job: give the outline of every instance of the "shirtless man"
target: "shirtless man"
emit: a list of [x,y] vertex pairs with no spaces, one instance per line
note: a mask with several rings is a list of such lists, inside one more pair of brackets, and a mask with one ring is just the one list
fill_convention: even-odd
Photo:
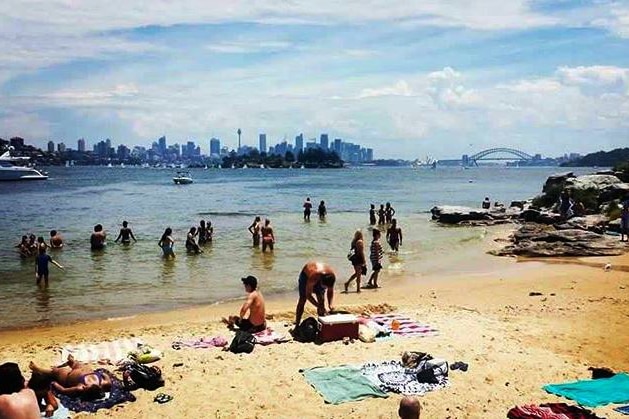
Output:
[[51,248],[62,248],[63,246],[63,239],[61,235],[55,230],[50,231],[50,244]]
[[417,398],[407,396],[402,398],[399,405],[398,414],[400,419],[419,419],[421,412],[421,406]]
[[328,305],[329,311],[333,310],[334,283],[336,279],[336,275],[332,267],[324,263],[312,261],[305,264],[300,273],[298,281],[299,287],[299,298],[296,309],[296,313],[295,326],[299,326],[307,300],[317,307],[317,312],[319,316],[326,315],[324,294],[327,294]]
[[37,419],[41,417],[35,392],[25,387],[25,380],[21,373],[17,364],[13,363],[5,363],[0,366],[0,419]]
[[123,226],[120,230],[118,237],[115,240],[116,243],[121,239],[122,244],[126,244],[127,245],[131,243],[132,238],[134,242],[138,242],[137,241],[132,231],[128,226],[128,222],[127,221],[123,221],[122,226]]
[[402,230],[397,225],[397,221],[395,218],[391,220],[391,227],[387,230],[386,237],[389,244],[392,250],[397,252],[402,244]]
[[97,399],[102,397],[103,393],[111,390],[112,382],[110,376],[99,371],[95,371],[91,368],[75,360],[73,356],[69,355],[66,362],[58,367],[48,368],[42,368],[31,362],[29,367],[33,372],[52,379],[52,388],[60,393],[70,395],[80,396],[85,399]]
[[91,235],[90,239],[91,249],[94,250],[100,250],[104,249],[105,245],[106,238],[106,234],[101,224],[94,225],[94,231]]
[[257,215],[254,220],[250,226],[249,225],[248,230],[252,236],[253,242],[253,247],[259,247],[260,243],[261,218]]
[[265,252],[267,247],[272,251],[273,251],[275,240],[273,229],[270,225],[270,220],[266,218],[264,226],[261,228],[262,244],[262,252]]
[[[231,328],[236,326],[241,330],[252,333],[256,333],[266,329],[265,304],[263,296],[257,289],[257,278],[253,276],[248,276],[241,279],[243,283],[245,290],[248,294],[247,299],[240,309],[239,316],[230,316],[226,319],[224,318],[221,320]],[[249,313],[247,317],[247,312]]]

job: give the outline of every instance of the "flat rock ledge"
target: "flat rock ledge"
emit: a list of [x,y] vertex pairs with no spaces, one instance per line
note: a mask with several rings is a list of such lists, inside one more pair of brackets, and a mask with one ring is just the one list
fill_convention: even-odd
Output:
[[489,251],[489,253],[498,256],[552,257],[613,256],[620,255],[629,250],[625,243],[621,243],[617,238],[611,238],[596,232],[572,228],[567,228],[559,230],[553,226],[534,223],[526,223],[510,237],[511,243],[502,249]]

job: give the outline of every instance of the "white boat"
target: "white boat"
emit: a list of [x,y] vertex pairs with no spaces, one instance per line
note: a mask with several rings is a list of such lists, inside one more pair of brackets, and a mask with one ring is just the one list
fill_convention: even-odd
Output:
[[31,159],[27,157],[14,157],[10,156],[10,152],[8,150],[0,156],[0,181],[27,180],[43,180],[48,179],[47,174],[31,167],[26,167],[25,164]]
[[188,172],[177,172],[177,174],[173,179],[174,183],[177,184],[189,184],[193,183],[193,180],[191,176]]

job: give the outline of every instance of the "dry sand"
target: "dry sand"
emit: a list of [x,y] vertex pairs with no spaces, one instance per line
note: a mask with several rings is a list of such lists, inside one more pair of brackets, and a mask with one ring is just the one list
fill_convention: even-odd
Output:
[[[339,342],[318,345],[293,342],[256,348],[251,355],[236,355],[216,349],[170,349],[171,341],[196,336],[229,335],[219,322],[221,316],[238,311],[239,302],[112,320],[41,329],[0,332],[0,362],[17,361],[25,371],[30,359],[45,365],[57,361],[59,345],[135,336],[164,351],[165,357],[157,363],[165,374],[166,386],[159,390],[175,396],[171,402],[160,406],[152,401],[157,392],[135,391],[138,401],[107,411],[100,410],[95,417],[158,418],[201,417],[220,418],[395,418],[400,396],[327,406],[299,373],[300,368],[397,359],[404,350],[420,350],[451,361],[465,361],[471,366],[467,372],[453,371],[450,375],[451,387],[422,396],[423,418],[504,418],[508,409],[518,404],[567,401],[543,392],[541,385],[589,377],[588,366],[605,366],[617,370],[629,371],[629,254],[621,257],[569,261],[565,263],[514,262],[511,268],[477,275],[442,278],[407,278],[403,283],[389,284],[385,275],[382,279],[383,288],[350,295],[337,294],[337,306],[359,313],[384,304],[439,329],[438,337],[396,339],[367,344],[358,342],[346,346]],[[294,314],[295,296],[269,299],[266,304],[271,324],[279,331],[287,331]],[[609,407],[594,409],[600,416],[621,417]],[[610,272],[601,268],[609,261],[614,266]],[[542,296],[528,296],[531,291],[542,292]]]

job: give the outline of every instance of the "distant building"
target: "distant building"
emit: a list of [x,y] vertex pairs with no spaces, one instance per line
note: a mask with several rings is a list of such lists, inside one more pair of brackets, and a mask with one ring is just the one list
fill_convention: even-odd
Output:
[[259,135],[259,150],[261,153],[266,152],[267,152],[267,143],[266,134],[262,133],[260,134]]
[[66,151],[66,147],[64,143],[62,142],[61,142],[57,144],[57,149],[59,153],[64,153]]
[[304,145],[303,134],[300,134],[295,137],[295,145],[294,149],[296,154],[298,154],[303,151]]
[[366,161],[368,162],[372,162],[374,159],[373,149],[369,148],[367,148],[366,151]]
[[329,148],[329,139],[328,134],[321,134],[320,137],[320,143],[321,149],[325,150],[326,152]]
[[47,150],[49,153],[53,153],[55,150],[55,143],[52,141],[48,141],[47,146]]
[[86,150],[86,143],[84,138],[80,138],[82,139],[78,139],[77,144],[78,151],[84,153]]
[[338,138],[337,137],[334,141],[333,146],[333,151],[340,157],[342,154],[342,143],[343,145],[342,139]]
[[165,156],[167,153],[167,147],[166,138],[167,137],[163,136],[158,139],[158,152],[159,152],[161,156]]
[[210,156],[213,157],[217,157],[221,155],[221,149],[220,140],[216,138],[212,138],[211,140],[210,138]]
[[118,159],[122,161],[126,160],[130,157],[131,153],[130,149],[124,145],[119,145],[116,154]]
[[10,146],[14,147],[16,149],[22,149],[24,146],[24,139],[20,137],[14,137],[10,139]]

